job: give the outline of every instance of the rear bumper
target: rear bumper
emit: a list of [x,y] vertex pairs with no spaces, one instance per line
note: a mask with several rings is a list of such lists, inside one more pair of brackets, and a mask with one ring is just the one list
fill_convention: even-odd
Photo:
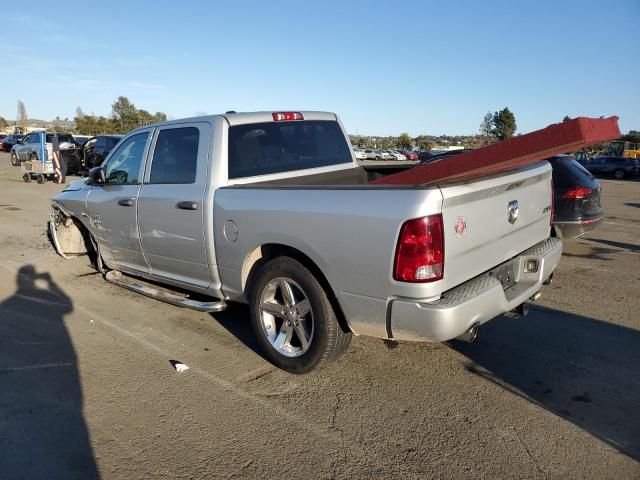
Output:
[[554,222],[554,226],[561,239],[569,239],[578,237],[594,229],[602,220],[605,216],[601,216],[596,218],[578,221]]
[[[492,270],[444,293],[438,301],[429,303],[400,298],[393,300],[390,312],[390,326],[392,338],[399,340],[422,341],[445,341],[458,337],[475,324],[482,324],[501,314],[509,311],[523,303],[540,290],[542,284],[553,272],[560,260],[562,253],[562,242],[557,238],[549,238],[505,263],[513,267],[516,283],[505,290]],[[531,260],[536,260],[538,266],[536,272],[525,272],[524,266]]]

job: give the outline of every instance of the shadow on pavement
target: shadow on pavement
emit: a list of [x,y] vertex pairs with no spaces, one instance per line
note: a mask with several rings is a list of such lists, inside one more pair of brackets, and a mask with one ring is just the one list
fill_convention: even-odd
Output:
[[75,352],[64,322],[64,316],[73,311],[72,302],[47,273],[37,273],[32,265],[21,267],[16,279],[17,291],[0,305],[0,477],[10,479],[95,479],[99,477],[82,411],[83,402]]
[[587,240],[603,244],[630,251],[631,252],[640,252],[640,245],[622,242],[614,241],[603,239],[589,238],[585,238]]
[[231,334],[237,338],[241,342],[255,353],[267,361],[262,352],[256,339],[255,334],[251,325],[249,308],[246,305],[231,303],[225,311],[213,314],[212,317]]
[[625,203],[624,205],[637,208],[640,208],[640,203]]
[[516,320],[500,316],[482,327],[479,341],[473,345],[453,342],[451,346],[472,360],[468,367],[470,371],[504,388],[533,402],[576,425],[634,459],[640,460],[640,383],[638,379],[638,366],[640,362],[640,331],[560,311],[532,305],[529,316]]

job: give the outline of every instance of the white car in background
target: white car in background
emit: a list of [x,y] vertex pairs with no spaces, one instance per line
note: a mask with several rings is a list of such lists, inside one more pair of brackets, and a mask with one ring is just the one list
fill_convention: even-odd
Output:
[[355,157],[358,160],[364,160],[368,159],[368,156],[364,149],[354,149]]
[[375,160],[377,155],[376,153],[377,152],[372,149],[365,149],[364,152],[366,155],[366,159],[371,160]]
[[389,152],[395,160],[402,161],[406,161],[407,159],[407,157],[403,154],[400,152],[396,150],[390,150]]
[[392,155],[386,150],[378,149],[373,151],[375,155],[374,158],[376,160],[393,160],[393,159]]

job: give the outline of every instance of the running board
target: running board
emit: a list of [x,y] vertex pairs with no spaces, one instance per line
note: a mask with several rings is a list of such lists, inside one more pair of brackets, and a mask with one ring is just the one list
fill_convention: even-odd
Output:
[[126,276],[120,272],[115,270],[110,270],[104,276],[105,280],[111,283],[140,294],[180,307],[187,308],[203,312],[219,312],[226,309],[226,302],[223,300],[208,302],[193,300],[180,295],[167,292],[148,286],[143,285],[139,283],[134,279]]

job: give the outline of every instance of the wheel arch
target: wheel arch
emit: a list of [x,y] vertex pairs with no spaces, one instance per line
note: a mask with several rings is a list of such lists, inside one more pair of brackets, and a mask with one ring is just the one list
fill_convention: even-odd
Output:
[[[98,255],[99,249],[97,241],[89,228],[84,221],[85,219],[67,212],[61,206],[54,202],[52,205],[52,211],[50,221],[51,229],[57,231],[57,239],[51,238],[54,247],[59,254],[65,258],[69,258],[64,251],[64,241],[62,240],[55,224],[56,210],[64,220],[70,219],[72,224],[66,225],[63,223],[59,225],[67,229],[76,230],[82,239],[85,251],[76,251],[75,254],[85,254],[89,256],[93,264],[100,269],[101,267],[101,260]],[[53,231],[49,231],[49,235],[53,235]]]
[[247,298],[247,291],[251,286],[254,277],[256,273],[263,264],[275,258],[283,256],[291,257],[299,262],[303,265],[311,272],[321,285],[327,294],[334,310],[340,326],[344,332],[352,332],[343,310],[334,291],[325,275],[315,262],[306,254],[297,248],[282,244],[275,243],[261,244],[255,248],[246,256],[241,273],[241,288]]

